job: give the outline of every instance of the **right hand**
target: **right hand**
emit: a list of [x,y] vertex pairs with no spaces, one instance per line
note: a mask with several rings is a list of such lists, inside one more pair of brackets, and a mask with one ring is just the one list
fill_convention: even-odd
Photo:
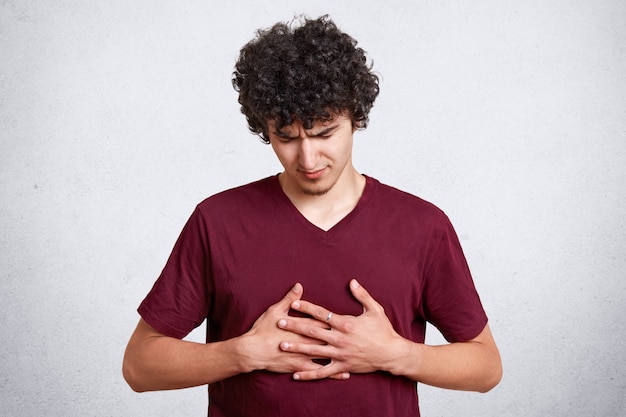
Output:
[[[313,357],[300,353],[282,351],[279,346],[281,342],[291,342],[295,343],[323,345],[325,342],[280,329],[277,324],[279,320],[289,318],[288,314],[292,303],[302,297],[303,289],[302,284],[296,283],[282,299],[268,308],[255,322],[250,330],[240,338],[241,345],[240,354],[244,355],[244,361],[249,364],[249,370],[265,370],[278,373],[290,373],[316,370],[324,366],[314,362],[314,359],[325,359]],[[310,324],[329,331],[329,325],[311,318],[304,320],[309,320]],[[349,379],[349,373],[342,373],[330,377],[334,379]]]

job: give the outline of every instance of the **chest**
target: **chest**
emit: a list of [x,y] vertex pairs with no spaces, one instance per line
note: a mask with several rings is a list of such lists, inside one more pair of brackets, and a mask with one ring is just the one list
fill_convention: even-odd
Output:
[[425,262],[418,236],[406,236],[407,231],[389,229],[383,225],[376,227],[355,224],[339,233],[322,234],[296,227],[248,227],[236,231],[231,228],[228,238],[211,249],[211,286],[213,290],[209,321],[217,324],[221,332],[220,338],[232,337],[247,331],[259,315],[282,297],[298,281],[304,286],[303,298],[340,314],[359,315],[363,308],[351,295],[348,285],[350,279],[357,278],[376,300],[383,305],[388,316],[398,331],[408,333],[420,310],[422,279]]

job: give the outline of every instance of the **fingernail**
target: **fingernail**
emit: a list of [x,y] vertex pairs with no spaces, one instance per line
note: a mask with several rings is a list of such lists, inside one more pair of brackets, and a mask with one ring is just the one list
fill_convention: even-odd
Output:
[[358,288],[359,286],[359,284],[357,280],[355,279],[353,279],[350,284],[351,288],[354,289]]
[[283,327],[285,327],[287,323],[285,319],[281,319],[280,321],[279,319],[278,326],[282,328]]
[[293,288],[293,291],[299,294],[301,291],[301,287],[299,283],[296,283]]
[[292,307],[296,309],[300,307],[300,303],[298,301],[295,301],[292,303]]
[[296,380],[300,380],[300,375],[296,373],[293,375],[293,379]]
[[281,349],[286,350],[287,350],[291,347],[290,346],[289,342],[285,342],[281,343]]

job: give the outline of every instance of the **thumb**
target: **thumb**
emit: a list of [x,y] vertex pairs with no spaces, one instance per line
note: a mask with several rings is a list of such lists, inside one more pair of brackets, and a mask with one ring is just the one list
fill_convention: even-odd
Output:
[[372,310],[380,306],[376,301],[369,293],[355,278],[350,281],[350,289],[355,298],[362,304],[364,308],[364,312]]
[[278,303],[282,309],[286,312],[288,312],[293,302],[300,299],[302,295],[303,291],[303,287],[300,283],[296,283]]

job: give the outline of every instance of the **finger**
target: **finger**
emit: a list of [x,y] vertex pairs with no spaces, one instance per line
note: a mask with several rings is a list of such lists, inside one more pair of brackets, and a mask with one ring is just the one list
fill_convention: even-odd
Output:
[[340,379],[345,380],[350,378],[350,373],[341,370],[337,364],[331,362],[330,364],[314,370],[300,371],[293,374],[293,379],[297,381],[306,381],[323,379],[327,378]]
[[300,300],[296,300],[291,304],[291,308],[295,310],[306,314],[321,322],[326,323],[332,326],[335,322],[334,320],[332,324],[329,322],[339,316],[331,313],[331,311],[326,308],[312,303],[307,301]]
[[327,343],[332,340],[334,335],[332,335],[330,329],[325,324],[317,322],[316,324],[310,324],[311,322],[304,321],[296,319],[280,319],[277,324],[279,328],[302,336],[311,339],[315,339]]
[[301,327],[308,326],[313,326],[325,330],[329,330],[332,328],[328,323],[319,321],[312,318],[306,317],[301,317],[289,316],[288,319],[280,319],[283,320],[287,320],[292,321]]
[[374,310],[382,307],[356,279],[352,279],[349,286],[352,293],[358,301],[362,304],[364,308],[364,312]]
[[285,352],[295,353],[307,356],[307,357],[318,358],[323,359],[332,357],[333,349],[332,347],[326,344],[306,343],[301,343],[290,341],[284,341],[279,344],[280,349]]
[[[304,372],[305,374],[305,378],[313,378],[305,372],[307,372],[321,370],[326,365],[322,365],[309,360],[299,365],[300,371],[297,372],[297,374]],[[346,380],[350,378],[350,372],[341,372],[328,376],[327,378],[338,380]]]
[[290,307],[293,303],[301,298],[303,292],[303,288],[300,283],[296,283],[279,302],[274,305],[279,308],[286,313],[289,311]]

